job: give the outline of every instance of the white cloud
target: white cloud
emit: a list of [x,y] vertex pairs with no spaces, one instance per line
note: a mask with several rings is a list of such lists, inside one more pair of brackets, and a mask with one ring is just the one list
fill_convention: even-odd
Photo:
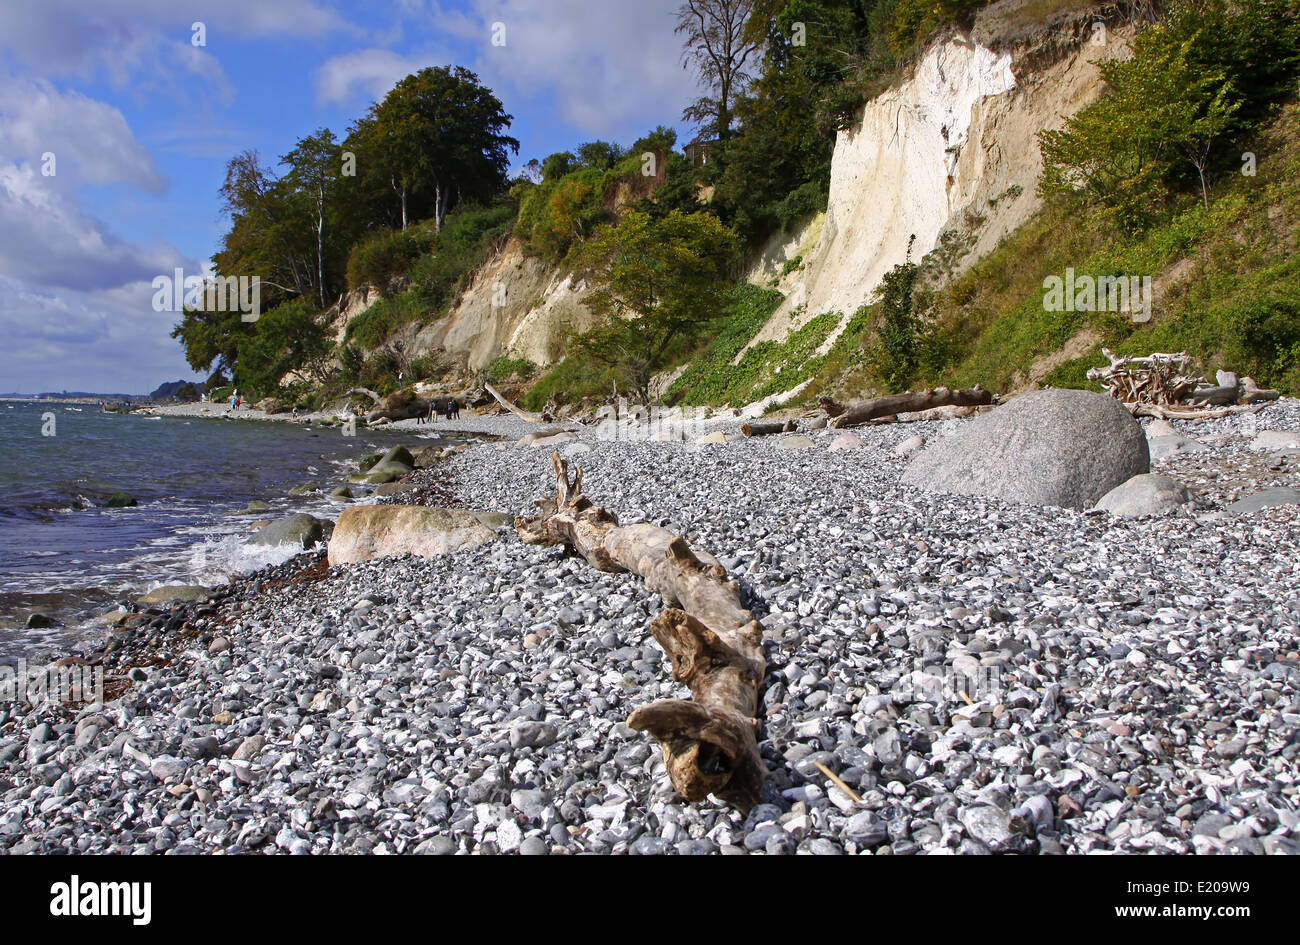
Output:
[[173,266],[185,264],[182,255],[171,246],[145,247],[120,239],[102,222],[83,213],[69,196],[49,186],[50,178],[41,177],[34,165],[0,164],[0,218],[6,222],[0,229],[0,275],[42,286],[66,288],[83,291],[112,288],[172,271]]
[[184,361],[182,348],[168,336],[178,315],[152,311],[152,290],[148,283],[138,282],[111,290],[88,292],[67,291],[47,292],[0,276],[0,331],[6,339],[6,357],[0,360],[0,391],[34,392],[56,388],[78,389],[112,393],[145,393],[161,380],[194,376]]
[[148,154],[135,138],[120,110],[76,92],[59,92],[48,81],[8,78],[0,82],[0,155],[21,164],[40,165],[46,152],[54,155],[56,175],[52,182],[96,185],[126,183],[160,195],[168,185]]
[[[137,69],[159,66],[160,50],[167,50],[171,59],[180,55],[182,45],[195,51],[190,56],[209,54],[191,45],[192,23],[202,21],[206,28],[206,51],[217,51],[224,41],[235,38],[281,35],[313,37],[347,27],[346,21],[326,5],[310,0],[224,0],[218,3],[178,4],[173,0],[115,0],[109,5],[100,0],[38,0],[11,2],[0,3],[0,51],[7,52],[18,62],[50,75],[73,75],[87,79],[103,69],[120,85]],[[204,69],[215,68],[214,59]]]
[[[437,4],[407,3],[413,35],[432,33],[453,36],[472,51],[468,62],[462,54],[455,61],[474,70],[506,103],[553,99],[560,120],[587,135],[623,138],[645,131],[632,116],[657,115],[662,123],[675,124],[683,107],[699,95],[693,77],[681,68],[681,39],[673,33],[673,15],[680,0],[648,0],[632,3],[592,3],[588,0],[551,0],[543,5],[531,0],[473,0],[470,13],[447,12]],[[451,61],[443,51],[428,48],[404,55],[388,49],[368,48],[326,60],[316,76],[317,97],[323,102],[342,103],[381,96],[400,78],[427,65]],[[495,23],[504,24],[504,46],[492,46]]]
[[[477,69],[489,83],[527,99],[542,88],[554,95],[564,120],[587,134],[612,136],[625,131],[629,116],[660,114],[664,123],[674,123],[685,105],[698,95],[693,78],[681,68],[681,39],[673,33],[673,16],[680,0],[647,0],[643,2],[590,4],[581,0],[555,0],[542,6],[526,0],[475,0],[480,19],[467,38],[482,37]],[[506,46],[491,46],[492,22],[501,22],[506,28]]]
[[[371,100],[380,98],[400,80],[409,74],[434,63],[425,57],[401,55],[391,50],[372,48],[333,57],[321,65],[314,80],[317,100],[324,104],[347,104],[362,95]],[[440,58],[439,63],[447,61]]]

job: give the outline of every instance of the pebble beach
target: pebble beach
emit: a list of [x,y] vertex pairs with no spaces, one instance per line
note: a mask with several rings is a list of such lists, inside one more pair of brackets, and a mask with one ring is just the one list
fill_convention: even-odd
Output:
[[[661,524],[720,559],[763,627],[767,669],[761,692],[760,751],[769,771],[761,803],[748,811],[675,797],[656,742],[624,724],[630,711],[658,699],[687,697],[647,627],[663,603],[635,575],[603,573],[562,549],[523,544],[507,522],[491,543],[434,558],[387,558],[329,568],[318,550],[217,589],[210,599],[158,607],[71,655],[105,666],[105,701],[72,707],[0,703],[0,852],[693,854],[1300,853],[1300,556],[1300,505],[1237,514],[1226,507],[1247,492],[1300,485],[1300,461],[1250,449],[1257,430],[1300,431],[1300,401],[1284,400],[1245,418],[1172,422],[1178,433],[1205,446],[1155,461],[1152,469],[1193,485],[1199,499],[1171,514],[1136,518],[929,492],[899,485],[912,437],[937,438],[969,420],[865,425],[852,448],[829,449],[839,430],[807,431],[807,447],[776,435],[705,444],[602,438],[589,428],[556,448],[584,472],[584,492],[624,522]],[[512,416],[465,417],[450,427],[505,437],[460,448],[410,477],[425,500],[515,516],[555,489],[549,448],[514,443],[536,427]]]

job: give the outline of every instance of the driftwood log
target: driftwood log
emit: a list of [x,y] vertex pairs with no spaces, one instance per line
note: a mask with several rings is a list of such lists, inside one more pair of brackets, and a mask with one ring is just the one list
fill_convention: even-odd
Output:
[[1161,419],[1177,419],[1190,420],[1213,419],[1239,414],[1251,414],[1259,412],[1266,406],[1266,401],[1253,404],[1242,404],[1203,409],[1147,404],[1123,404],[1137,417],[1151,417]]
[[536,423],[547,422],[542,416],[522,409],[506,398],[484,379],[482,386],[502,407],[522,419]]
[[783,422],[771,422],[746,423],[742,425],[742,432],[747,437],[770,435],[796,431],[797,423],[794,419]]
[[825,397],[819,400],[820,406],[831,419],[829,425],[832,429],[864,424],[870,421],[903,413],[916,412],[944,406],[983,406],[993,403],[992,393],[977,385],[973,388],[954,390],[944,387],[917,392],[909,392],[843,405]]
[[746,811],[758,802],[766,771],[757,748],[759,691],[765,672],[761,627],[741,602],[738,591],[714,556],[691,549],[683,538],[651,524],[619,525],[615,516],[583,496],[581,467],[570,482],[567,463],[557,451],[551,455],[557,486],[555,496],[537,500],[541,515],[515,518],[515,528],[526,543],[567,546],[602,571],[635,573],[669,605],[650,625],[654,636],[672,660],[674,679],[690,688],[695,700],[667,699],[636,709],[626,721],[631,728],[648,732],[661,742],[667,769],[678,795],[695,802],[712,794]]

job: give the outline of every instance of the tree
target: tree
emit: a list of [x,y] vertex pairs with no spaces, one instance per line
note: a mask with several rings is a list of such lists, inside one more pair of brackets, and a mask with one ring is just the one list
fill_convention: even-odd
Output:
[[1045,168],[1038,188],[1043,195],[1081,193],[1113,211],[1122,227],[1131,230],[1140,228],[1179,185],[1179,167],[1189,163],[1198,173],[1203,203],[1208,207],[1207,172],[1214,146],[1231,126],[1242,101],[1225,70],[1196,57],[1195,51],[1205,34],[1200,29],[1184,39],[1158,23],[1143,31],[1135,40],[1132,59],[1101,62],[1100,71],[1110,90],[1098,101],[1068,120],[1064,129],[1039,133]]
[[603,173],[593,168],[585,168],[565,176],[555,186],[549,198],[547,217],[555,247],[566,247],[585,238],[594,222],[600,217],[603,209],[599,201],[602,189]]
[[518,152],[518,141],[501,133],[512,121],[493,92],[480,84],[476,75],[465,68],[428,67],[401,80],[373,110],[373,125],[366,136],[379,164],[389,172],[401,199],[403,229],[408,225],[407,200],[412,190],[427,189],[433,193],[435,229],[440,231],[450,206],[464,200],[489,200],[505,186],[509,151]]
[[624,155],[624,151],[618,144],[599,140],[581,144],[578,149],[578,159],[583,165],[603,172],[612,169]]
[[871,0],[755,0],[747,25],[747,35],[763,49],[761,73],[735,101],[734,116],[740,125],[728,144],[717,178],[714,201],[722,218],[753,244],[775,230],[825,206],[836,132],[854,122],[864,99],[863,79],[893,63],[892,54],[882,60],[875,47],[885,47],[871,27]]
[[298,370],[312,372],[318,369],[330,351],[330,339],[327,331],[314,317],[308,304],[301,299],[281,305],[260,317],[254,326],[254,330],[242,346],[235,376],[237,383],[253,392],[263,395],[271,393],[288,372]]
[[718,139],[726,141],[731,131],[733,102],[752,78],[746,70],[747,63],[758,51],[760,43],[746,33],[746,25],[754,0],[686,0],[679,9],[675,32],[685,35],[684,68],[693,68],[700,82],[710,92],[684,110],[682,119],[706,127],[712,127]]
[[221,189],[222,210],[231,216],[231,228],[223,238],[222,247],[212,258],[217,275],[259,275],[264,281],[286,286],[288,291],[300,296],[309,296],[313,281],[310,250],[303,216],[298,211],[289,182],[277,178],[262,165],[257,151],[245,151],[230,160]]
[[577,352],[612,366],[624,374],[627,384],[645,401],[649,401],[649,382],[673,344],[697,337],[718,307],[723,275],[737,252],[736,235],[711,214],[673,212],[658,220],[640,211],[631,211],[618,224],[601,227],[580,249],[576,257],[582,274],[600,288],[583,298],[586,305],[606,320],[577,340]]
[[320,128],[313,134],[299,140],[295,148],[280,160],[289,168],[286,178],[292,187],[310,201],[313,209],[316,255],[316,284],[318,300],[322,308],[326,306],[325,291],[325,262],[324,239],[327,205],[334,198],[341,160],[341,151],[332,132],[326,128]]
[[172,338],[179,340],[184,348],[187,362],[195,371],[206,371],[216,362],[216,373],[229,373],[238,360],[241,340],[247,337],[253,330],[252,325],[243,321],[240,312],[206,312],[201,310],[187,309],[180,322],[176,324],[170,334]]

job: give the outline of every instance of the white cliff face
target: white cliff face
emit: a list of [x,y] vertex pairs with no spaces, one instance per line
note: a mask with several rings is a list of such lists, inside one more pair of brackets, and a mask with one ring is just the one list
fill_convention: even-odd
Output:
[[[973,263],[1029,217],[1039,204],[1034,193],[1042,164],[1036,132],[1061,125],[1065,117],[1095,98],[1102,87],[1093,60],[1108,54],[1106,49],[1083,48],[1023,82],[1012,71],[1012,57],[960,36],[933,45],[919,61],[912,76],[865,105],[858,127],[840,132],[833,155],[828,207],[812,250],[805,255],[802,269],[783,278],[779,287],[788,297],[753,341],[783,340],[790,331],[825,311],[841,313],[841,329],[856,309],[868,301],[885,273],[908,258],[908,242],[914,235],[910,258],[916,262],[937,246],[942,232],[955,226],[969,233],[974,245],[963,263]],[[1111,40],[1116,52],[1124,46],[1118,34]],[[980,222],[970,226],[967,210]],[[838,331],[822,347],[827,350]]]
[[591,328],[597,318],[580,302],[587,288],[543,263],[539,258],[526,256],[516,240],[511,239],[483,264],[448,315],[419,332],[412,353],[417,354],[440,347],[472,368],[483,368],[497,355],[525,358],[543,367],[560,359],[570,335]]

